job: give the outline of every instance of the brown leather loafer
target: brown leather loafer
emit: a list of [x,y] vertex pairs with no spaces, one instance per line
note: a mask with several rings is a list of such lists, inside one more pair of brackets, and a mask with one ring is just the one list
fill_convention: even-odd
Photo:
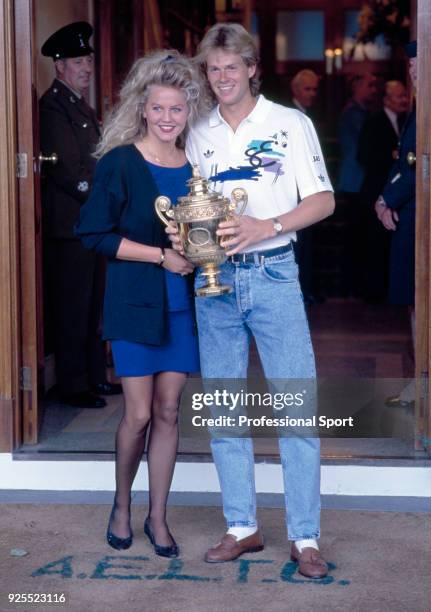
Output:
[[295,544],[293,542],[291,550],[291,560],[298,563],[298,569],[301,574],[306,577],[316,579],[325,577],[328,572],[328,567],[321,555],[319,551],[311,547],[304,548],[300,554]]
[[261,533],[259,530],[250,536],[237,540],[232,534],[226,534],[218,545],[208,550],[205,555],[204,560],[209,563],[220,563],[234,560],[244,553],[251,552],[257,552],[263,550],[264,546],[263,538]]

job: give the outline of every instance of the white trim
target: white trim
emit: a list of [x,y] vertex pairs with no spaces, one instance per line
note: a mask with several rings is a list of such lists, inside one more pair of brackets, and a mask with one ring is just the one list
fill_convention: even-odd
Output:
[[[94,491],[114,490],[114,461],[39,461],[25,460],[13,461],[11,454],[0,454],[0,489],[11,490]],[[321,472],[322,476],[321,493],[334,495],[367,496],[431,497],[431,467],[353,466],[324,465]],[[177,492],[219,492],[219,485],[214,463],[177,462],[171,490]],[[278,464],[256,464],[256,488],[258,493],[283,493],[281,469]],[[146,464],[142,463],[135,482],[134,490],[143,491],[148,489]]]

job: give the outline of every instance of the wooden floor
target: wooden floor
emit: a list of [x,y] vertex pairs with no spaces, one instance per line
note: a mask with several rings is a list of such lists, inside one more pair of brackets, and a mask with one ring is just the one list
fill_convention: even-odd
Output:
[[379,378],[406,378],[414,376],[413,350],[408,317],[406,309],[402,307],[366,304],[361,300],[331,299],[321,305],[309,307],[308,312],[319,377],[336,376]]
[[[402,388],[405,379],[413,376],[414,368],[408,316],[404,308],[363,304],[362,300],[329,299],[323,304],[309,307],[308,311],[319,379],[359,379],[379,381],[393,378],[395,392]],[[23,449],[28,452],[112,452],[114,448],[114,434],[122,413],[122,396],[108,398],[107,408],[100,410],[80,410],[60,405],[54,396],[44,401],[45,411],[40,437],[40,444]],[[398,432],[413,431],[413,414],[411,410],[399,408],[393,412],[384,406],[384,394],[377,409],[382,411],[378,418],[391,421],[386,438],[346,439],[322,439],[322,449],[324,457],[415,457],[411,440],[399,439]],[[208,455],[208,439],[181,436],[180,453]],[[266,456],[277,455],[277,439],[255,439],[256,454]],[[256,350],[252,348],[250,364],[251,369],[257,372],[260,368]]]

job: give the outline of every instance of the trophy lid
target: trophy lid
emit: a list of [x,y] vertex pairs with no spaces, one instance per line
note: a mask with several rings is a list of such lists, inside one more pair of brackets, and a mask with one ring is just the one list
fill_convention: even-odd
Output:
[[205,178],[201,176],[199,167],[197,164],[193,164],[192,173],[192,178],[187,181],[187,185],[189,186],[190,190],[189,196],[201,196],[208,193],[208,182]]

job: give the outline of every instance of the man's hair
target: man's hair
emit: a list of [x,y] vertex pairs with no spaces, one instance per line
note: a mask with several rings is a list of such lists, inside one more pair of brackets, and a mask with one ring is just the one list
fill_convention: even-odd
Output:
[[[147,130],[145,121],[143,117],[143,110],[148,98],[151,85],[165,86],[177,88],[184,93],[190,110],[188,125],[196,120],[203,112],[203,105],[201,93],[202,85],[199,72],[190,60],[175,50],[157,50],[135,61],[122,86],[119,96],[119,101],[108,117],[103,130],[102,137],[94,154],[98,158],[117,146],[130,144],[145,136]],[[179,144],[183,146],[185,139],[184,132],[179,138]]]
[[389,80],[384,83],[383,89],[383,93],[384,97],[389,96],[391,95],[393,88],[401,84],[404,88],[404,84],[401,81],[397,80]]
[[352,95],[354,95],[358,87],[359,86],[366,80],[375,80],[375,76],[373,73],[368,72],[361,74],[353,74],[349,81],[349,87]]
[[318,80],[319,80],[319,76],[312,70],[308,69],[304,69],[300,71],[292,78],[291,85],[292,91],[294,91],[302,84],[305,79],[310,78],[314,78]]
[[256,72],[250,79],[250,91],[253,96],[257,96],[259,92],[260,82],[258,71],[259,56],[257,47],[251,35],[247,32],[243,26],[237,23],[218,23],[211,27],[206,33],[198,47],[195,60],[205,72],[208,53],[214,50],[219,49],[228,52],[239,54],[247,67],[256,66]]

